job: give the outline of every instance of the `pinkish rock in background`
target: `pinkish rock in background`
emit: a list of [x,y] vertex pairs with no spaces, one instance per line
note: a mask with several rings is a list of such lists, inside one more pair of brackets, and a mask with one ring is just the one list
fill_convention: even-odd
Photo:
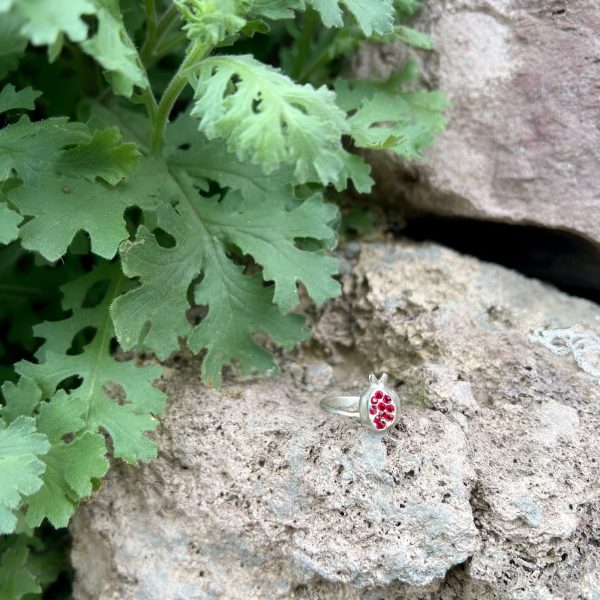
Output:
[[[591,0],[459,0],[444,2],[427,2],[415,25],[431,33],[437,50],[424,58],[423,73],[432,86],[441,88],[452,100],[448,128],[428,151],[425,163],[408,167],[392,154],[374,157],[381,193],[410,209],[429,213],[534,225],[570,231],[600,244],[600,35],[600,4]],[[388,72],[406,59],[403,51],[393,46],[364,50],[356,71],[362,76]]]

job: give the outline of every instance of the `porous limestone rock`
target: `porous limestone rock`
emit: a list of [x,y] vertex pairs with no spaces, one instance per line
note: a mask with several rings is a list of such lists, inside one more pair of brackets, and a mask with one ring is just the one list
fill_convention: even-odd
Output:
[[[315,340],[283,358],[283,375],[275,380],[230,378],[221,391],[206,390],[194,376],[193,363],[175,372],[166,385],[171,401],[157,436],[159,459],[140,467],[117,465],[100,491],[78,511],[72,525],[76,599],[249,599],[336,600],[592,598],[600,587],[600,470],[600,384],[569,356],[558,356],[527,337],[538,328],[600,328],[600,309],[592,303],[570,297],[536,281],[431,244],[353,244],[345,249],[346,260],[352,265],[343,279],[344,295],[315,314]],[[321,412],[317,402],[323,394],[360,392],[369,370],[388,371],[403,403],[398,426],[384,437],[367,430],[354,420]]]
[[[600,82],[600,4],[591,0],[452,0],[444,2],[426,2],[414,25],[432,35],[436,50],[420,57],[426,82],[444,91],[452,101],[447,128],[427,151],[426,163],[407,166],[393,154],[376,153],[372,158],[381,186],[382,196],[417,210],[430,213],[535,225],[570,231],[600,244],[600,141],[598,89]],[[371,47],[362,53],[356,72],[361,76],[381,75],[401,66],[406,58],[405,48],[401,46]]]

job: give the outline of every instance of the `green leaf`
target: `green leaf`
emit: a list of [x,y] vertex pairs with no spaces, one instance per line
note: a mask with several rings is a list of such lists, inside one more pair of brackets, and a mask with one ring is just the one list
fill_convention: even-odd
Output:
[[354,112],[349,119],[351,134],[357,146],[370,149],[388,149],[408,158],[422,158],[422,151],[431,144],[436,134],[444,129],[446,122],[443,112],[448,107],[448,101],[441,92],[416,91],[412,92],[401,92],[390,89],[394,81],[378,82],[370,81],[350,82],[338,79],[336,86],[339,104],[346,110]]
[[406,26],[398,26],[394,28],[394,33],[390,36],[396,41],[401,41],[407,45],[417,48],[428,50],[433,50],[433,43],[429,35]]
[[6,381],[1,388],[6,403],[0,409],[0,416],[5,422],[10,423],[20,416],[31,416],[42,398],[42,394],[40,389],[32,379],[22,376],[16,384],[10,381]]
[[7,74],[17,68],[19,60],[23,53],[27,45],[27,39],[20,34],[20,30],[22,23],[19,18],[11,14],[0,14],[0,80],[5,78]]
[[[72,569],[68,556],[69,549],[68,546],[70,541],[63,532],[55,531],[47,532],[42,533],[43,539],[36,536],[27,535],[25,540],[29,543],[31,551],[28,558],[27,567],[32,574],[41,586],[44,592],[56,580],[63,571],[68,577]],[[29,596],[26,600],[33,600]],[[18,537],[26,537],[22,535]]]
[[83,50],[98,61],[103,68],[107,71],[106,75],[109,82],[117,94],[128,97],[132,95],[134,86],[145,88],[150,86],[144,69],[139,59],[137,51],[124,26],[119,5],[119,0],[92,0],[98,20],[98,30],[94,37],[80,43]]
[[319,13],[326,27],[343,27],[343,21],[341,4],[346,7],[355,18],[366,36],[370,36],[374,33],[381,35],[392,31],[394,13],[392,0],[307,0]]
[[24,21],[20,31],[25,36],[35,45],[50,45],[54,43],[62,31],[74,42],[83,41],[87,34],[87,26],[81,17],[86,14],[94,13],[94,5],[88,0],[69,0],[65,2],[61,0],[4,0],[0,6],[0,13],[10,10],[12,15],[19,17]]
[[66,553],[65,536],[54,532],[40,532],[40,537],[28,531],[21,520],[19,527],[25,531],[21,533],[0,537],[0,600],[13,600],[41,598],[40,592],[44,592],[58,577],[61,572],[70,570]]
[[314,195],[290,209],[286,207],[284,198],[273,198],[242,202],[236,194],[230,194],[220,202],[208,202],[202,217],[215,237],[220,237],[236,245],[245,254],[251,255],[263,268],[263,276],[265,280],[274,282],[275,286],[273,301],[284,311],[290,311],[298,302],[297,284],[301,281],[312,299],[318,304],[339,294],[341,285],[332,278],[338,271],[338,260],[319,252],[309,252],[299,248],[295,240],[309,238],[324,242],[329,246],[333,245],[336,236],[330,225],[338,216],[335,206],[323,202],[320,195]]
[[[173,124],[167,129],[165,158],[170,168],[188,173],[199,185],[202,180],[218,182],[222,187],[240,191],[245,198],[262,198],[285,189],[290,196],[294,181],[293,166],[283,166],[273,173],[265,174],[260,166],[238,160],[236,156],[227,150],[224,142],[220,140],[209,140],[195,129],[196,122],[188,115],[182,113]],[[208,184],[200,187],[208,190]]]
[[139,228],[134,242],[124,241],[120,250],[124,272],[127,276],[140,278],[141,286],[115,299],[111,311],[119,343],[126,350],[136,347],[140,343],[151,350],[163,360],[179,348],[179,337],[186,337],[192,329],[185,312],[190,307],[187,297],[190,284],[202,271],[205,254],[210,248],[210,238],[198,218],[191,222],[181,216],[169,205],[162,205],[157,211],[159,225],[178,241],[173,248],[162,248],[150,231],[144,225]]
[[0,244],[8,244],[18,238],[19,232],[18,225],[23,221],[23,217],[18,213],[7,206],[6,202],[2,202],[2,198],[0,196]]
[[[330,277],[338,270],[336,261],[324,255],[300,250],[294,242],[297,237],[312,237],[330,242],[334,233],[327,224],[335,215],[335,210],[314,198],[288,210],[283,198],[241,200],[238,195],[231,195],[221,202],[199,196],[192,180],[184,173],[174,173],[180,189],[178,209],[163,205],[158,210],[158,226],[174,237],[175,246],[167,248],[161,247],[147,227],[140,227],[135,242],[123,242],[121,249],[124,272],[131,277],[139,277],[141,286],[116,299],[111,309],[119,341],[126,349],[142,343],[163,358],[178,348],[178,338],[189,334],[193,328],[184,316],[189,305],[188,290],[193,281],[202,273],[204,278],[197,288],[196,297],[209,306],[209,312],[240,310],[239,321],[246,323],[233,334],[220,340],[221,348],[212,355],[213,361],[203,369],[205,381],[219,384],[221,367],[231,357],[237,358],[244,368],[251,369],[264,364],[264,354],[252,341],[252,336],[261,330],[277,343],[288,346],[304,338],[307,333],[296,316],[281,316],[265,299],[273,299],[273,290],[261,289],[258,278],[248,278],[234,269],[226,253],[230,243],[257,254],[267,276],[275,278],[275,297],[286,310],[297,302],[296,281],[302,280],[318,302],[338,293],[339,285]],[[254,297],[259,307],[247,305],[239,299]],[[207,338],[203,332],[193,344],[199,349]],[[269,318],[252,321],[261,311]],[[287,325],[287,335],[281,336]],[[242,345],[239,337],[247,341]]]
[[[93,183],[83,179],[57,178],[35,185],[22,186],[11,193],[10,198],[22,215],[34,217],[21,227],[21,240],[23,248],[36,251],[50,261],[56,261],[64,254],[77,232],[83,230],[87,232],[91,239],[91,248],[94,253],[105,258],[112,258],[116,253],[120,242],[128,236],[123,213],[127,207],[138,204],[134,198],[137,194],[134,186],[126,184],[113,188],[99,182]],[[44,203],[39,202],[40,197],[44,197]]]
[[0,181],[16,176],[25,183],[36,183],[56,174],[55,169],[56,161],[66,146],[87,142],[90,136],[88,129],[81,123],[70,123],[64,118],[53,118],[33,124],[26,116],[22,116],[18,122],[7,126],[0,130]]
[[79,431],[86,425],[83,416],[86,409],[85,403],[76,395],[69,396],[61,390],[50,401],[42,403],[37,421],[38,430],[47,435],[52,445],[51,449],[43,458],[46,468],[42,477],[44,486],[26,499],[28,505],[26,520],[31,527],[38,527],[46,517],[54,527],[66,527],[78,500],[92,494],[92,480],[103,476],[108,468],[104,437],[100,434],[87,431],[77,436],[69,444],[62,441],[63,436]]
[[394,0],[394,5],[399,13],[404,16],[411,16],[417,12],[422,8],[422,4],[420,0]]
[[[21,215],[31,217],[19,230],[23,248],[37,251],[50,261],[55,261],[64,254],[77,232],[84,230],[90,235],[92,251],[102,257],[111,258],[116,254],[119,243],[128,236],[123,214],[129,206],[153,209],[156,203],[155,191],[149,186],[142,168],[138,175],[117,183],[133,170],[139,154],[133,144],[121,144],[119,134],[115,128],[94,133],[81,124],[68,123],[65,119],[51,119],[33,124],[24,118],[0,131],[0,178],[16,176],[24,183],[6,193],[9,202],[16,207]],[[106,185],[100,178],[106,180],[110,185]]]
[[270,19],[288,19],[293,18],[295,10],[304,10],[304,0],[251,0],[246,8],[249,15],[256,16],[263,16]]
[[16,517],[12,512],[20,506],[23,496],[36,492],[42,485],[41,476],[46,468],[43,462],[39,457],[49,452],[50,445],[46,436],[36,431],[35,419],[29,417],[21,416],[16,419],[6,426],[0,420],[0,479],[3,483],[0,487],[0,534],[13,532],[16,522]]
[[[118,339],[123,348],[146,347],[163,359],[179,348],[179,339],[191,334],[193,327],[184,316],[190,305],[190,289],[204,303],[210,297],[208,320],[220,311],[235,306],[240,312],[235,330],[227,328],[227,336],[218,335],[210,347],[203,345],[208,334],[193,334],[194,348],[208,347],[207,364],[203,370],[204,382],[219,385],[222,365],[236,359],[244,370],[273,368],[272,360],[267,361],[259,342],[266,336],[286,346],[306,338],[308,331],[296,315],[281,315],[272,304],[274,287],[261,287],[259,278],[249,278],[230,261],[238,254],[232,247],[236,227],[227,228],[229,218],[235,216],[243,228],[250,230],[254,222],[253,207],[264,203],[264,212],[269,214],[268,201],[282,221],[302,215],[301,204],[294,199],[294,177],[292,167],[284,166],[267,177],[259,167],[241,161],[227,151],[221,140],[210,141],[193,129],[191,117],[182,115],[167,128],[164,170],[158,165],[154,166],[166,191],[164,195],[177,207],[165,206],[159,207],[157,223],[139,228],[135,241],[122,243],[121,256],[126,275],[140,279],[141,286],[115,299],[111,309]],[[128,139],[140,140],[147,137],[148,129],[137,114],[113,102],[109,107],[92,105],[93,120],[102,128],[117,122]],[[334,262],[321,254],[304,251],[300,262],[314,261],[317,269],[307,280],[316,295],[336,294],[339,288],[330,275],[334,270]],[[309,236],[321,231],[319,246],[332,244],[334,232],[325,222],[335,216],[335,210],[315,203],[316,217],[310,217],[303,230]],[[240,193],[243,199],[234,194],[223,204],[198,195],[213,188],[215,184]],[[289,292],[301,268],[294,264],[280,280],[289,303],[294,294]],[[158,226],[173,237],[174,244],[169,247],[161,246],[151,231]],[[286,251],[296,253],[292,229],[288,241],[280,240]],[[287,337],[282,337],[280,322],[287,328]],[[204,292],[202,287],[210,285],[211,292]],[[203,279],[197,286],[193,285],[200,275]],[[260,313],[268,317],[254,321]],[[241,212],[236,214],[236,201]]]
[[41,92],[34,91],[30,86],[17,92],[14,86],[10,84],[6,84],[0,93],[0,113],[15,109],[24,109],[33,110],[35,107],[34,102],[41,94]]
[[143,154],[148,155],[149,151],[148,143],[152,133],[152,125],[146,115],[138,110],[134,110],[133,106],[122,98],[116,97],[105,103],[87,99],[85,105],[88,124],[93,129],[103,129],[109,127],[117,127],[126,142],[134,142]]
[[338,191],[342,191],[348,187],[348,180],[352,181],[356,190],[360,193],[369,193],[375,181],[370,177],[371,168],[359,155],[343,152],[344,165],[342,170],[339,174],[338,179],[334,184]]
[[313,180],[316,174],[319,180],[325,184],[335,181],[343,165],[341,154],[341,135],[348,130],[344,113],[336,106],[334,93],[324,87],[316,89],[308,84],[298,85],[278,70],[263,64],[248,55],[240,56],[215,56],[203,60],[189,78],[196,91],[196,102],[191,114],[200,119],[199,128],[209,139],[222,138],[226,140],[228,150],[235,153],[239,160],[260,164],[267,173],[275,172],[282,164],[295,164],[295,178],[301,182]]
[[310,338],[310,331],[305,327],[303,318],[299,315],[282,315],[274,304],[271,290],[262,286],[262,278],[258,275],[251,277],[245,276],[240,268],[219,252],[217,258],[221,269],[208,270],[201,284],[195,287],[195,302],[209,306],[209,313],[192,332],[188,340],[189,347],[195,352],[207,349],[201,368],[202,378],[207,385],[219,387],[221,383],[221,374],[223,366],[237,360],[243,372],[277,370],[270,353],[253,340],[257,333],[267,334],[275,343],[287,349],[301,340]]
[[84,178],[93,183],[97,177],[102,179],[111,185],[116,185],[124,178],[131,175],[141,156],[134,143],[120,143],[121,137],[119,130],[115,127],[111,127],[94,132],[90,140],[64,151],[57,162],[56,170],[67,177],[78,178]]
[[185,21],[184,29],[188,37],[192,40],[198,41],[201,45],[208,47],[214,47],[227,38],[242,30],[246,24],[246,20],[241,16],[242,4],[239,0],[174,0],[174,3],[180,11]]
[[[306,337],[307,332],[300,317],[293,315],[282,315],[273,304],[272,290],[262,287],[260,276],[248,277],[226,257],[223,241],[215,239],[215,229],[220,226],[207,217],[219,217],[215,202],[199,198],[190,182],[182,176],[181,183],[188,196],[186,212],[179,213],[167,205],[158,210],[158,225],[176,238],[177,244],[172,248],[161,248],[147,228],[141,227],[135,242],[125,242],[121,251],[126,274],[140,277],[142,285],[117,299],[111,309],[120,341],[129,348],[145,333],[148,320],[151,324],[142,343],[162,356],[167,356],[178,347],[177,337],[189,334],[193,329],[185,317],[185,311],[189,306],[187,295],[191,283],[203,271],[203,282],[196,287],[196,301],[209,306],[209,315],[190,337],[190,344],[196,350],[206,347],[210,350],[203,364],[203,378],[208,384],[219,385],[222,366],[235,357],[244,370],[275,368],[270,355],[252,340],[256,333],[263,332],[280,345],[289,346]],[[140,314],[140,308],[151,306],[151,310]]]
[[[150,459],[156,455],[155,444],[144,434],[157,426],[153,415],[162,412],[165,395],[153,386],[152,382],[161,376],[161,367],[154,365],[138,367],[131,361],[115,361],[109,348],[114,334],[108,307],[127,284],[117,266],[105,264],[98,267],[88,274],[63,286],[65,308],[73,314],[63,321],[45,322],[35,328],[35,334],[46,339],[39,352],[40,364],[22,361],[16,365],[17,373],[35,380],[45,397],[53,397],[59,383],[73,377],[80,377],[80,384],[70,391],[70,396],[76,398],[81,407],[86,430],[95,433],[102,427],[112,438],[115,457],[131,462]],[[68,336],[62,334],[65,330],[74,335],[85,330],[94,332],[93,337],[80,354],[65,354]],[[90,289],[99,285],[109,285],[101,303],[92,307],[83,307]],[[85,444],[96,443],[86,439]],[[71,480],[71,487],[77,481]]]
[[10,539],[13,543],[3,550],[0,559],[0,600],[19,600],[29,594],[40,593],[42,589],[37,579],[31,571],[29,563],[30,551],[25,540],[25,536],[15,536]]

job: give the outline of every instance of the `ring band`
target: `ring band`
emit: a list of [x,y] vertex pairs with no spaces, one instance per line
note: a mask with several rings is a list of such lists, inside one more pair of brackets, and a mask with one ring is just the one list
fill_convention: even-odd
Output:
[[320,406],[325,411],[334,414],[356,418],[360,418],[359,404],[360,400],[360,396],[338,396],[321,400]]
[[369,377],[369,388],[360,396],[338,396],[321,399],[320,405],[323,410],[329,413],[355,418],[359,418],[361,423],[373,430],[383,433],[395,425],[400,405],[398,396],[395,391],[387,386],[388,376],[384,372],[379,380],[373,373]]

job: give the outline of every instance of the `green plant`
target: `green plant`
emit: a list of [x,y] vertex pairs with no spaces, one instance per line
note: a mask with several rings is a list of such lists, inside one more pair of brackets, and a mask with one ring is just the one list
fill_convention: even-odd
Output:
[[[336,244],[337,198],[351,184],[361,194],[371,190],[370,168],[352,148],[391,150],[415,159],[444,125],[445,98],[439,93],[420,90],[414,61],[386,80],[357,81],[341,77],[350,54],[366,38],[430,48],[429,38],[400,23],[418,8],[416,0],[148,0],[4,0],[0,2],[0,76],[5,82],[0,94],[0,349],[3,401],[0,407],[0,516],[0,599],[37,595],[59,572],[35,529],[47,520],[55,528],[65,527],[80,499],[90,496],[108,469],[108,442],[113,457],[133,463],[152,459],[157,450],[148,436],[164,406],[165,395],[153,385],[163,369],[157,360],[135,360],[130,351],[144,350],[165,361],[184,344],[202,358],[201,377],[206,384],[220,386],[223,366],[232,364],[242,372],[276,370],[270,346],[290,347],[310,335],[297,311],[299,283],[316,304],[338,295],[337,260],[327,253]],[[188,311],[193,306],[203,307],[203,318],[193,320]]]

